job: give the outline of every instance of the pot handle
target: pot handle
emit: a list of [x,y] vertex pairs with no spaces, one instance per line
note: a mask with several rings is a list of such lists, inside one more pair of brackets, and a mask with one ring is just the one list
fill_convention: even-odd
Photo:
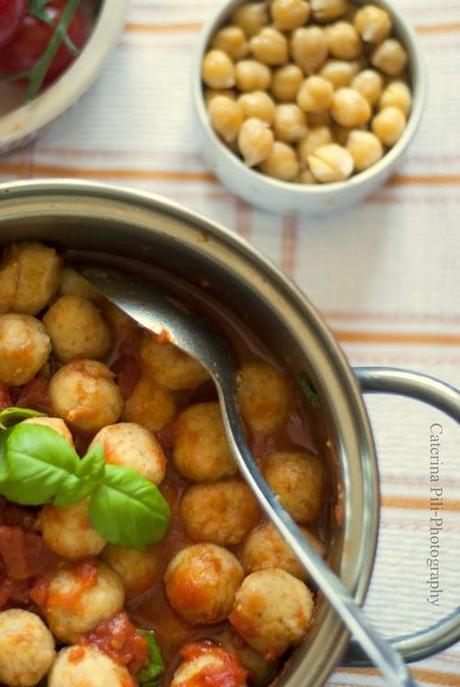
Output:
[[[354,368],[354,373],[363,393],[388,393],[400,395],[422,401],[442,411],[460,424],[460,390],[429,376],[402,369],[379,367]],[[407,662],[419,661],[445,650],[460,640],[460,605],[438,622],[427,628],[414,633],[392,638],[389,640]],[[357,643],[352,640],[343,661],[344,666],[365,667],[371,665]]]

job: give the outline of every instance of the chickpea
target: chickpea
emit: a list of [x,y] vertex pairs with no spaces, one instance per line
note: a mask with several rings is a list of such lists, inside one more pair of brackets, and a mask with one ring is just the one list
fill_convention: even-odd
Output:
[[271,88],[272,95],[280,102],[291,102],[295,101],[299,90],[303,80],[303,73],[299,66],[292,63],[274,70]]
[[306,164],[308,163],[308,157],[314,153],[317,148],[332,143],[332,137],[330,129],[325,126],[320,126],[309,130],[307,136],[298,143],[297,150],[300,161]]
[[354,20],[354,26],[364,41],[373,44],[377,44],[383,41],[390,34],[392,27],[392,21],[388,13],[381,8],[374,5],[367,5],[357,11]]
[[308,130],[306,118],[304,113],[297,105],[291,104],[281,104],[276,107],[274,123],[274,130],[276,138],[283,142],[290,143],[294,143],[298,141],[306,135]]
[[256,166],[268,158],[272,153],[274,141],[274,135],[267,123],[255,118],[249,118],[244,123],[241,129],[238,139],[238,146],[245,163],[250,167]]
[[269,24],[269,18],[267,4],[266,2],[253,3],[245,4],[236,9],[231,20],[232,24],[240,27],[249,38],[256,34],[265,26]]
[[268,124],[272,124],[274,119],[275,111],[275,104],[272,98],[268,94],[263,91],[255,91],[255,92],[243,94],[239,98],[239,102],[242,108],[243,112],[245,118],[256,118]]
[[248,59],[239,61],[236,65],[235,71],[236,75],[236,83],[239,90],[245,92],[256,91],[260,90],[265,91],[269,90],[271,83],[271,70],[264,64],[255,60]]
[[328,60],[319,73],[321,77],[328,80],[333,86],[336,89],[348,86],[359,71],[359,62],[355,61]]
[[371,61],[373,65],[389,76],[398,76],[403,72],[407,64],[408,58],[406,50],[398,40],[390,38],[386,40],[377,47],[372,56]]
[[244,32],[239,26],[227,26],[218,31],[214,38],[212,45],[215,49],[225,52],[232,60],[239,60],[245,58],[249,52],[249,46]]
[[282,31],[292,31],[306,24],[310,16],[310,7],[308,3],[303,0],[273,0],[271,7],[271,12],[275,26]]
[[358,74],[353,80],[351,84],[352,87],[363,95],[372,107],[377,103],[381,95],[383,86],[383,80],[381,75],[377,71],[370,69],[365,69]]
[[302,110],[307,113],[319,113],[329,109],[331,104],[333,95],[333,86],[329,81],[318,76],[312,76],[305,80],[301,87],[297,97],[297,103]]
[[323,183],[329,183],[343,181],[351,176],[354,168],[354,162],[350,152],[340,145],[334,143],[317,148],[313,154],[307,158],[311,170],[317,180]]
[[401,136],[406,126],[406,118],[404,114],[400,109],[393,107],[385,107],[373,118],[371,127],[373,132],[384,145],[389,146],[393,146]]
[[225,96],[217,96],[211,100],[208,106],[208,110],[211,124],[217,133],[228,143],[236,140],[244,120],[243,110],[239,102]]
[[213,49],[208,52],[204,59],[202,67],[202,78],[206,85],[211,88],[221,89],[232,88],[235,84],[235,68],[233,62],[227,54],[221,50],[217,50]]
[[317,180],[309,169],[305,169],[307,170],[302,171],[297,179],[296,178],[297,183],[305,184],[307,185],[314,184],[318,184]]
[[350,127],[359,127],[367,123],[371,117],[372,111],[368,102],[357,90],[350,88],[341,88],[334,93],[331,111],[332,116],[337,123],[343,126]]
[[299,174],[299,165],[295,151],[292,147],[276,140],[273,146],[272,153],[268,159],[261,163],[260,168],[263,173],[269,176],[285,181],[291,181]]
[[272,27],[267,27],[262,29],[259,33],[250,40],[250,49],[255,58],[261,62],[270,66],[276,66],[285,64],[288,60],[289,54],[287,38],[279,31]]
[[347,0],[310,0],[311,7],[314,19],[320,22],[327,22],[335,20],[343,16],[349,8]]
[[328,54],[328,43],[325,31],[318,27],[313,26],[309,27],[296,29],[293,33],[291,39],[291,53],[294,60],[298,66],[302,69],[305,74],[312,74],[318,70],[326,61]]
[[206,105],[209,109],[209,105],[215,97],[216,98],[222,96],[235,100],[237,99],[237,95],[236,90],[232,89],[211,89],[207,88],[204,92],[204,96]]
[[355,164],[355,169],[359,172],[364,170],[375,164],[383,155],[383,148],[381,142],[373,133],[366,131],[354,130],[349,134],[347,145],[347,149],[352,156]]
[[402,111],[406,117],[407,117],[411,109],[412,103],[412,94],[407,84],[402,81],[392,81],[384,90],[380,99],[379,105],[380,109],[387,107],[396,107]]
[[339,21],[325,29],[330,54],[339,59],[344,59],[344,60],[357,58],[361,53],[362,48],[360,36],[351,23],[343,21]]

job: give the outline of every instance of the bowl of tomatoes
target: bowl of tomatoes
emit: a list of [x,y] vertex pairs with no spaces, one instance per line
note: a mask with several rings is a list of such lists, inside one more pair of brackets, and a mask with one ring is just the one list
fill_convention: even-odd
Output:
[[116,44],[124,25],[128,0],[0,0],[0,153],[4,153],[30,142],[53,121],[69,108],[86,91],[96,78]]

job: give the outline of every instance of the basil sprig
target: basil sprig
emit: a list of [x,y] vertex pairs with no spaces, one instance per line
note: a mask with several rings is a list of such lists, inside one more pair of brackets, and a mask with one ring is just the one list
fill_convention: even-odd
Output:
[[9,500],[22,505],[37,506],[49,503],[59,506],[69,506],[89,497],[89,515],[93,528],[110,543],[128,548],[138,548],[158,541],[163,538],[169,523],[170,513],[168,503],[154,484],[131,469],[105,464],[103,446],[99,444],[92,447],[82,459],[63,437],[51,428],[42,425],[27,423],[4,428],[8,425],[33,416],[34,412],[23,409],[10,408],[0,413],[0,446],[0,494]]
[[149,659],[148,665],[139,672],[137,676],[138,683],[143,687],[157,687],[159,683],[159,678],[163,673],[165,668],[164,663],[160,649],[152,632],[145,630],[138,630],[139,634],[147,641],[149,652],[148,660]]

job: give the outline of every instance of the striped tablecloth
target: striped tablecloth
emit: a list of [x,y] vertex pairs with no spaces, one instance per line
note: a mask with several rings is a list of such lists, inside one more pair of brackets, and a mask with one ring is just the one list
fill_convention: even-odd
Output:
[[[45,137],[22,151],[0,159],[0,180],[57,176],[104,180],[160,193],[231,227],[282,267],[300,285],[321,310],[354,365],[385,364],[414,368],[460,385],[460,0],[400,0],[398,4],[416,27],[429,67],[429,101],[423,125],[402,166],[387,186],[362,205],[347,213],[315,221],[270,216],[255,210],[228,194],[205,168],[196,147],[192,126],[189,93],[190,55],[202,23],[213,9],[216,0],[132,0],[127,27],[118,49],[97,84]],[[404,399],[372,397],[368,404],[378,446],[383,486],[382,525],[378,557],[367,607],[370,616],[387,634],[401,634],[433,621],[460,603],[460,435],[457,427],[437,412]],[[444,499],[443,520],[439,540],[441,590],[439,606],[428,604],[429,559],[430,429],[434,422],[442,425],[440,478]],[[460,686],[460,645],[413,668],[420,684]],[[328,685],[377,687],[383,683],[374,671],[339,670],[332,676]]]

